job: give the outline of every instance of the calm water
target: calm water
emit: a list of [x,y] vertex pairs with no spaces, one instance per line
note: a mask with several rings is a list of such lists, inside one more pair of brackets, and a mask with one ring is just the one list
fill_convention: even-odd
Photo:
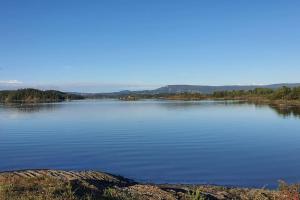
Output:
[[81,101],[33,106],[8,106],[0,105],[0,171],[9,170],[35,168],[75,169],[78,170],[91,169],[104,171],[125,176],[140,181],[162,183],[208,183],[226,185],[248,186],[263,187],[261,186],[273,187],[277,185],[277,180],[282,179],[292,182],[300,181],[300,125],[299,110],[287,109],[277,109],[266,106],[259,106],[229,102],[216,102],[210,101],[198,102],[148,101],[126,102],[111,100],[100,100],[98,101]]

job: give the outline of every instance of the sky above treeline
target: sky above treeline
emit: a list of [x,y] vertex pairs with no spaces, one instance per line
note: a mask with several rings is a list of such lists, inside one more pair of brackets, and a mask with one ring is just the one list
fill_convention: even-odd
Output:
[[300,0],[253,0],[249,1],[233,0],[127,0],[25,0],[0,0],[0,89],[30,87],[58,89],[66,91],[93,92],[105,92],[129,89],[138,90],[156,88],[160,86],[172,84],[221,85],[286,83],[300,82]]

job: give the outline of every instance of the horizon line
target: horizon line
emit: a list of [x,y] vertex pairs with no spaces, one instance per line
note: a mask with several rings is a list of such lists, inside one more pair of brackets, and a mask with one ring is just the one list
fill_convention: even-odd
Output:
[[[188,86],[209,87],[230,87],[235,86],[246,87],[257,86],[259,87],[277,85],[295,85],[300,84],[300,82],[283,82],[277,83],[259,84],[255,83],[251,84],[229,84],[219,85],[193,84],[171,84],[161,85],[157,84],[157,88],[156,86],[155,88],[153,83],[151,90],[150,88],[137,89],[138,87],[142,87],[142,85],[131,85],[133,88],[105,91],[89,91],[88,87],[87,89],[81,88],[84,90],[80,91],[76,91],[76,89],[64,89],[59,87],[63,87],[64,86],[46,85],[26,85],[20,86],[22,82],[18,82],[17,84],[16,80],[13,84],[2,84],[5,87],[1,88],[1,82],[0,83],[0,91],[10,90],[31,89],[36,89],[45,91],[48,90],[55,90],[70,93],[88,93],[92,94],[97,93],[115,93],[125,91],[129,91],[133,92],[137,91],[149,91],[154,90],[165,87],[172,86]],[[110,84],[104,84],[102,86],[107,86]],[[77,88],[80,89],[83,85],[82,85]],[[120,86],[122,85],[120,84],[115,84]],[[128,84],[123,84],[128,86],[130,85]],[[145,86],[147,85],[146,83]],[[148,86],[150,85],[149,83]]]

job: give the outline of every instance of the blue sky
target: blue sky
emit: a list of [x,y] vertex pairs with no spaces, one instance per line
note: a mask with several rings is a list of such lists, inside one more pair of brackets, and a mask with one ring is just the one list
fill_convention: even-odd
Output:
[[294,0],[193,0],[75,0],[0,0],[0,89],[22,87],[52,88],[71,91],[85,91],[92,92],[115,91],[126,89],[147,89],[169,84],[190,84],[213,85],[244,84],[261,84],[291,82],[300,82],[300,0]]

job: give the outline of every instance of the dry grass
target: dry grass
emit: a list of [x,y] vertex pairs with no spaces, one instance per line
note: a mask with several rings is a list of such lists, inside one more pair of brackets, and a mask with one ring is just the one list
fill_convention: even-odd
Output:
[[11,175],[0,176],[0,200],[164,200],[174,200],[178,199],[183,200],[235,200],[300,200],[300,185],[289,185],[282,181],[279,184],[279,189],[275,191],[263,189],[229,188],[225,187],[204,185],[200,186],[174,186],[166,185],[162,186],[156,185],[143,185],[135,183],[126,182],[122,179],[107,175],[103,173],[95,177],[88,178],[91,173],[66,173],[56,173],[65,176],[53,176],[54,170],[43,175],[37,171],[31,173],[35,176],[29,177],[22,176],[27,172]]
[[[95,192],[91,192],[92,190],[87,189],[84,185],[80,185],[76,184],[71,181],[59,179],[48,176],[41,176],[37,177],[8,177],[0,179],[0,200],[126,200],[133,199],[128,197],[129,196],[111,188],[107,188],[102,191]],[[82,190],[84,192],[82,195]]]
[[300,200],[300,184],[289,185],[283,181],[280,181],[279,184],[279,190],[281,197],[282,200]]
[[3,200],[77,200],[76,196],[75,196],[70,183],[60,180],[45,176],[41,177],[25,178],[8,177],[0,181],[0,199]]

